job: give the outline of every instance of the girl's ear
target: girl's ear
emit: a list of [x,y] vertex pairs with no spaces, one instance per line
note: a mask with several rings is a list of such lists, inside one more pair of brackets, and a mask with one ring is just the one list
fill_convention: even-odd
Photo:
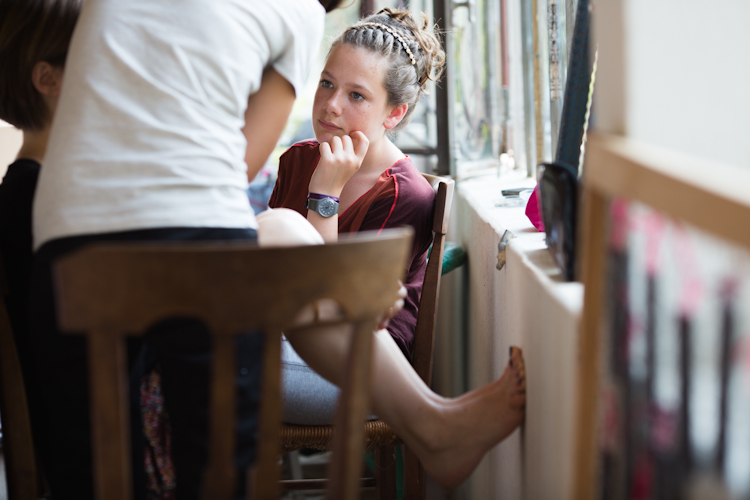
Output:
[[50,97],[58,97],[60,93],[63,77],[63,68],[56,67],[45,61],[39,61],[34,66],[32,73],[32,82],[37,91],[41,94]]
[[404,104],[397,106],[393,107],[384,122],[385,129],[389,130],[393,128],[399,124],[405,115],[408,110],[408,104]]

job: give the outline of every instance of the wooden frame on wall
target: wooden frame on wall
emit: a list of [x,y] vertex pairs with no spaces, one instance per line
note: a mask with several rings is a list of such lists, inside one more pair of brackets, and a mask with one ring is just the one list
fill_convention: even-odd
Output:
[[583,313],[580,326],[575,450],[571,499],[594,500],[597,481],[596,441],[598,425],[598,400],[601,366],[600,332],[603,319],[606,266],[606,244],[609,201],[615,196],[637,201],[750,250],[750,232],[737,229],[750,227],[750,171],[699,159],[645,144],[620,136],[591,133],[587,142],[582,227],[580,243],[582,279],[585,287]]

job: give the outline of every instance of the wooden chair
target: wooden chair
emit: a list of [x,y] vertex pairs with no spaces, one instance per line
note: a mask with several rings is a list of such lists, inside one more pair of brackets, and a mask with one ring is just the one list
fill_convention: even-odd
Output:
[[0,415],[2,419],[3,439],[3,451],[6,470],[6,481],[9,500],[36,500],[41,492],[36,464],[24,379],[13,334],[5,305],[4,297],[8,291],[3,268],[0,262]]
[[[431,382],[437,305],[443,262],[444,245],[454,186],[452,179],[423,174],[433,187],[436,193],[433,221],[433,242],[424,280],[416,329],[412,364],[415,370],[428,386]],[[375,478],[366,478],[361,481],[362,487],[375,486],[380,499],[396,499],[396,487],[395,446],[404,443],[383,421],[376,420],[365,423],[366,449],[375,448]],[[284,424],[281,430],[282,453],[303,449],[331,450],[333,431],[332,426],[307,426]],[[425,471],[416,456],[407,448],[405,456],[405,484],[404,499],[424,499],[426,494]],[[282,480],[282,487],[286,490],[299,490],[320,489],[324,488],[325,480]]]
[[579,267],[584,285],[584,302],[580,330],[578,363],[576,436],[570,498],[587,500],[599,497],[596,449],[602,355],[600,333],[605,311],[607,230],[610,199],[617,197],[639,202],[677,219],[750,250],[750,231],[745,230],[750,224],[750,173],[741,168],[732,168],[643,144],[623,137],[592,133],[586,144],[585,184],[583,206],[582,258]]
[[214,350],[209,431],[209,453],[203,497],[218,500],[233,498],[235,481],[234,455],[235,361],[233,350],[235,333],[261,330],[266,334],[257,460],[250,476],[248,492],[255,499],[278,498],[278,433],[280,417],[280,335],[304,306],[324,297],[334,299],[342,306],[346,321],[356,324],[347,365],[349,371],[336,418],[336,439],[328,498],[356,498],[366,405],[372,332],[381,313],[393,304],[410,244],[411,229],[385,231],[379,237],[363,235],[331,245],[282,248],[264,248],[243,244],[141,244],[92,246],[60,259],[54,268],[60,327],[67,332],[87,334],[91,388],[95,489],[98,499],[114,500],[131,498],[124,336],[141,334],[161,318],[185,315],[203,320],[212,333]]

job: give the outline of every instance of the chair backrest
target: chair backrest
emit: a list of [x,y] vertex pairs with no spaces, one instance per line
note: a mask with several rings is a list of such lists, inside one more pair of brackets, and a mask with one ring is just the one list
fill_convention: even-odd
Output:
[[356,495],[366,407],[372,333],[378,318],[394,301],[411,240],[411,229],[394,229],[377,236],[365,234],[330,245],[281,248],[261,248],[244,244],[142,244],[93,246],[59,260],[54,267],[60,329],[88,335],[96,491],[99,499],[130,499],[131,493],[128,448],[123,335],[140,335],[158,320],[172,316],[190,316],[202,320],[211,331],[214,345],[210,414],[208,467],[204,489],[208,499],[232,499],[235,482],[233,462],[234,445],[235,369],[233,334],[261,330],[266,334],[257,461],[251,476],[253,499],[278,498],[278,434],[280,422],[280,333],[304,306],[324,297],[338,301],[347,321],[356,325],[347,366],[349,371],[336,418],[337,427],[328,496],[353,499]]
[[24,380],[20,362],[4,299],[7,292],[7,286],[3,266],[0,261],[0,414],[2,418],[3,438],[3,451],[6,470],[6,478],[8,497],[15,500],[35,500],[38,496],[38,481],[33,442]]
[[451,178],[423,174],[435,190],[436,194],[433,221],[433,239],[432,248],[426,270],[423,285],[415,334],[412,363],[419,376],[429,385],[431,381],[437,306],[442,269],[445,239],[455,183]]

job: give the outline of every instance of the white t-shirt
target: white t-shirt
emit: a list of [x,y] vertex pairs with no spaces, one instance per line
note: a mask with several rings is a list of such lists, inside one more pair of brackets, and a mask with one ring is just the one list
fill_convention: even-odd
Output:
[[246,194],[245,137],[241,134],[248,97],[259,89],[263,69],[270,66],[288,80],[299,93],[322,40],[325,9],[315,0],[86,0],[72,41],[63,86],[34,203],[34,239],[36,248],[50,240],[67,236],[163,227],[211,227],[256,228],[256,222]]

